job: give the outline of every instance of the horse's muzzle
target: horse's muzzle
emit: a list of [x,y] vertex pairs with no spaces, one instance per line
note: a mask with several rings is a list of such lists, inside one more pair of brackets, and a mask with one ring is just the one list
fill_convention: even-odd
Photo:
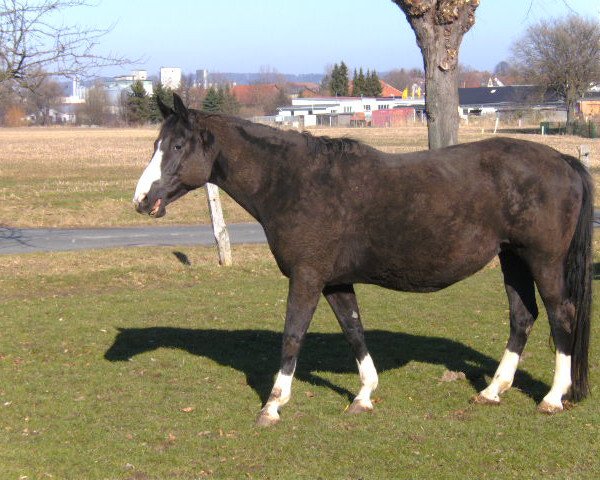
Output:
[[142,200],[133,199],[133,204],[136,211],[141,214],[147,214],[155,218],[158,218],[164,216],[166,212],[165,207],[165,203],[162,198],[158,198],[153,204],[150,203],[146,195]]

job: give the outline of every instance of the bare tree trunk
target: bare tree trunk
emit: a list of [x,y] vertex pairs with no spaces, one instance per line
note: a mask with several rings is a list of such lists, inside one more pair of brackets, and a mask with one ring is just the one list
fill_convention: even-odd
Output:
[[401,8],[414,32],[423,56],[426,85],[425,97],[428,128],[429,148],[433,149],[456,144],[458,140],[459,117],[458,112],[459,103],[458,94],[458,51],[464,34],[471,28],[475,21],[475,10],[479,4],[479,0],[391,0]]
[[438,63],[425,60],[426,101],[425,105],[428,123],[428,144],[430,149],[440,148],[458,143],[459,112],[458,83],[458,72],[456,68],[445,71],[437,67]]

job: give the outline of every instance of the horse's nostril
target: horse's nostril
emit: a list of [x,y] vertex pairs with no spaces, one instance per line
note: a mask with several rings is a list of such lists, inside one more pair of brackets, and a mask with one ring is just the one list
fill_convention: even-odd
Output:
[[135,209],[138,213],[144,213],[144,209],[146,208],[147,202],[147,198],[145,194],[144,196],[143,196],[139,198],[134,198],[132,202]]
[[144,200],[146,200],[147,195],[143,194],[145,195],[134,196],[134,197],[132,200],[133,204],[136,208],[144,202]]

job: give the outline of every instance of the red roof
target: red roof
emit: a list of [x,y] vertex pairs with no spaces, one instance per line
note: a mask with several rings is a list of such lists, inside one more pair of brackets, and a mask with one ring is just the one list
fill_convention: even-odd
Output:
[[382,88],[382,92],[381,96],[384,97],[401,97],[403,92],[383,81],[380,81]]
[[262,102],[266,98],[275,98],[279,92],[279,87],[275,84],[257,84],[253,85],[237,85],[232,87],[231,91],[241,105],[256,105]]

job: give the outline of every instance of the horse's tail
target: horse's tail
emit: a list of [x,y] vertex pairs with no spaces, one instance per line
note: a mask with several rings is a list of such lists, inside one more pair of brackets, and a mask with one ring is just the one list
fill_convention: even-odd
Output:
[[591,176],[583,164],[573,157],[564,155],[564,158],[579,175],[583,186],[582,202],[576,228],[566,257],[565,270],[567,292],[570,300],[575,307],[575,319],[572,327],[573,335],[571,357],[572,397],[574,401],[578,401],[586,397],[589,393],[588,370],[588,355],[590,334],[593,268],[592,263],[592,241],[594,206],[594,189]]

